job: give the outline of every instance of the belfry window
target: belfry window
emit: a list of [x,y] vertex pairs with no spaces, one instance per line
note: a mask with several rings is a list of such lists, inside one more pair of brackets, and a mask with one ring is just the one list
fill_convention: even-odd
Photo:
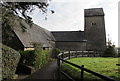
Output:
[[92,23],[92,26],[96,26],[97,24],[96,23]]

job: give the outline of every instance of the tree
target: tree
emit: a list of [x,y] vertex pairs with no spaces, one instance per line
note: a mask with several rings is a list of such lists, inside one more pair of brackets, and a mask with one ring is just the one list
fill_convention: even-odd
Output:
[[20,13],[23,17],[29,21],[31,21],[32,18],[31,17],[26,14],[30,12],[31,12],[36,9],[35,8],[35,7],[39,8],[40,12],[46,13],[47,11],[47,7],[49,6],[48,1],[49,0],[43,0],[45,1],[35,2],[6,2],[4,1],[1,3],[3,7],[7,9],[7,10],[11,12],[11,14],[19,15],[18,14],[19,11]]
[[[7,2],[3,1],[1,2],[2,8],[1,6],[2,10],[1,8],[2,12],[2,19],[3,21],[1,22],[5,22],[5,23],[2,23],[2,25],[4,25],[8,24],[6,25],[10,24],[11,25],[9,21],[7,24],[6,22],[7,21],[3,18],[8,17],[8,19],[6,18],[7,20],[8,22],[10,17],[15,17],[10,15],[14,15],[13,14],[17,16],[21,15],[26,21],[27,23],[31,24],[32,23],[32,19],[29,15],[28,17],[28,13],[30,13],[36,9],[37,7],[39,9],[41,13],[46,14],[47,10],[47,8],[49,5],[48,0],[41,0],[43,1],[40,0],[40,2]],[[52,11],[51,9],[51,13],[54,13],[53,9]]]
[[109,38],[108,37],[107,47],[105,51],[104,52],[103,57],[116,57],[117,53],[115,49],[115,45],[113,44]]
[[[20,17],[20,14],[23,18],[24,20],[25,18],[26,23],[28,23],[31,27],[32,23],[32,19],[29,15],[28,17],[28,13],[34,12],[33,11],[37,8],[39,9],[41,13],[46,14],[48,10],[47,9],[48,5],[49,6],[48,0],[42,0],[42,1],[40,0],[40,2],[10,2],[2,1],[1,3],[2,7],[1,5],[0,9],[2,12],[2,19],[1,17],[2,23],[2,35],[3,39],[2,41],[7,43],[8,40],[12,40],[10,39],[15,36],[14,35],[12,32],[12,30],[15,24],[14,22],[17,16]],[[23,26],[21,26],[24,31],[25,31],[26,28]],[[55,13],[53,12],[55,11],[51,10],[52,13]],[[18,21],[20,21],[19,18]]]

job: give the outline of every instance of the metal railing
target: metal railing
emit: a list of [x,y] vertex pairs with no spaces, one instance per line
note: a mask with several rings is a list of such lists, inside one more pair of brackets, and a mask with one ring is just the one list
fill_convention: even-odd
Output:
[[[84,65],[80,66],[70,62],[65,59],[70,59],[71,57],[72,56],[72,58],[77,57],[77,54],[75,54],[75,52],[74,52],[74,55],[70,53],[73,53],[73,52],[63,52],[61,53],[57,56],[58,71],[67,77],[67,78],[69,78],[70,80],[75,81],[76,80],[71,77],[68,74],[63,71],[62,72],[61,65],[64,61],[65,63],[69,64],[77,68],[81,69],[81,78],[80,81],[84,81],[84,73],[85,71],[92,74],[91,74],[96,76],[104,80],[106,80],[106,81],[115,81],[115,80],[88,69],[90,69],[84,68]],[[76,53],[77,53],[77,52]]]

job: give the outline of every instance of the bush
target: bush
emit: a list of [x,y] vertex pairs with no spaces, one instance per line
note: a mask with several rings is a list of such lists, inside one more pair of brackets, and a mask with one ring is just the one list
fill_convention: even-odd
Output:
[[56,58],[57,58],[57,55],[61,53],[61,50],[57,48],[55,50],[54,48],[52,52],[53,56],[51,57]]
[[103,57],[116,57],[117,55],[117,53],[114,46],[108,46],[104,52]]
[[35,53],[34,53],[36,57],[35,58],[35,66],[34,64],[35,69],[37,69],[41,68],[42,62],[41,63],[42,58],[41,60],[42,56],[41,58],[43,45],[40,43],[35,43],[33,44],[35,49]]
[[118,57],[120,57],[120,53],[118,53]]
[[57,55],[61,53],[61,50],[57,48],[55,50]]
[[14,76],[16,71],[16,67],[17,67],[20,57],[19,51],[18,53],[16,50],[15,50],[7,46],[3,45],[2,46],[2,78],[5,79],[13,79]]
[[35,50],[29,50],[23,51],[19,51],[21,55],[20,62],[18,63],[23,63],[30,66],[33,66],[36,70],[41,68],[42,67],[46,64],[48,63],[50,56],[51,51],[49,50],[43,50],[42,48],[42,44],[38,43],[34,43]]
[[42,68],[43,66],[47,64],[50,58],[50,50],[42,50],[42,54],[40,54],[39,59],[40,59],[39,62],[40,63],[38,67],[38,65],[36,65],[36,69]]
[[18,52],[21,54],[20,62],[18,63],[22,63],[32,66],[34,65],[35,57],[36,57],[34,53],[34,50],[30,50],[22,51],[22,50]]
[[34,43],[35,53],[36,56],[35,61],[35,69],[40,69],[41,68],[48,63],[50,56],[51,51],[49,50],[43,50],[43,45],[40,43]]

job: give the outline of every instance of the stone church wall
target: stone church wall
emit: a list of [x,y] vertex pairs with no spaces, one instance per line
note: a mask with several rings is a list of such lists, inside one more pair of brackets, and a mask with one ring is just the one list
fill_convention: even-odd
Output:
[[85,35],[87,42],[87,50],[93,50],[100,51],[105,50],[106,42],[106,34],[105,29],[104,16],[94,16],[90,17],[85,17]]
[[84,42],[56,42],[56,48],[58,48],[63,51],[70,51],[68,50],[73,51],[85,51],[86,49],[86,43]]

